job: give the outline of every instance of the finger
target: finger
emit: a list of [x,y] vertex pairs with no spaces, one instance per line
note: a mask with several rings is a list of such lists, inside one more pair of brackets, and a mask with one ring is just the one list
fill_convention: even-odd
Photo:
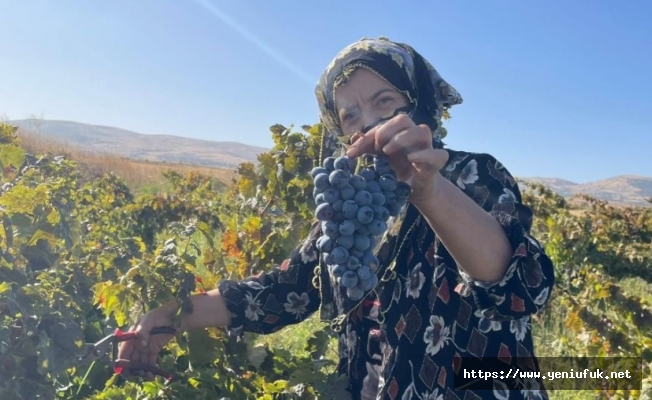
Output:
[[400,153],[407,154],[425,149],[432,148],[432,137],[429,128],[421,126],[417,126],[398,133],[391,137],[382,149],[382,151],[385,155],[389,156]]
[[348,157],[355,158],[364,154],[377,154],[380,152],[376,152],[374,147],[375,145],[375,136],[377,128],[374,128],[365,135],[358,138],[348,149],[346,154]]
[[410,117],[405,114],[400,114],[378,127],[375,137],[376,142],[375,145],[376,150],[380,150],[384,148],[387,143],[395,136],[399,133],[410,129],[416,127],[416,126]]
[[444,150],[431,148],[429,149],[425,149],[413,152],[407,155],[407,160],[411,163],[413,163],[418,170],[434,170],[439,171],[445,164],[448,160],[448,152]]

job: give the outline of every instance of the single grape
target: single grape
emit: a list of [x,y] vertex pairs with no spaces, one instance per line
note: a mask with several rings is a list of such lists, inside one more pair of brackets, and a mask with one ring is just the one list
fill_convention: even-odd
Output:
[[366,181],[362,176],[358,175],[352,175],[349,181],[349,183],[353,186],[356,191],[364,190],[366,187],[367,182]]
[[334,164],[335,158],[333,157],[328,157],[323,160],[322,166],[326,169],[328,173],[332,172],[334,169]]
[[319,205],[326,202],[325,197],[323,193],[318,193],[314,198],[314,202],[315,200],[316,205]]
[[370,248],[371,244],[371,240],[369,236],[360,234],[359,233],[354,235],[354,244],[353,248],[360,251],[364,251]]
[[369,206],[372,202],[373,196],[371,193],[366,190],[361,190],[356,193],[354,199],[356,203],[359,207],[365,206]]
[[342,208],[342,212],[345,218],[350,219],[351,219],[357,218],[358,207],[357,203],[353,200],[346,200],[343,204]]
[[385,221],[376,218],[372,220],[372,221],[368,226],[369,233],[374,236],[380,235],[386,231],[387,227]]
[[358,257],[351,255],[350,255],[345,264],[346,267],[351,270],[356,270],[361,265]]
[[347,249],[341,246],[337,246],[331,251],[333,263],[338,264],[344,263],[347,259],[349,257],[349,253]]
[[371,207],[374,212],[374,218],[376,218],[385,221],[389,218],[390,215],[388,210],[386,207],[372,204]]
[[349,157],[343,156],[335,159],[334,164],[334,168],[340,170],[348,171],[352,171],[350,168],[350,164],[348,158]]
[[354,223],[350,220],[344,220],[339,226],[339,230],[340,234],[345,236],[352,235],[355,231],[355,227]]
[[339,225],[333,221],[323,221],[321,224],[323,234],[333,239],[337,238],[339,235]]
[[323,203],[318,206],[317,207],[315,213],[316,218],[320,220],[321,221],[328,221],[332,219],[334,214],[334,211],[331,205],[327,203]]
[[357,273],[353,271],[347,270],[349,271],[344,272],[341,278],[341,285],[347,288],[353,288],[357,286],[359,279]]
[[333,210],[337,212],[342,211],[342,207],[344,202],[342,199],[339,199],[332,203]]
[[378,270],[379,266],[379,261],[372,251],[370,250],[366,251],[363,256],[361,260],[362,264],[369,266],[370,270],[375,273]]
[[313,179],[317,177],[318,175],[323,173],[326,174],[327,174],[327,170],[324,168],[320,166],[319,166],[312,169],[310,174]]
[[[373,221],[374,215],[373,210],[368,206],[363,206],[358,209],[357,216],[358,220],[363,224],[368,224]],[[331,219],[332,217],[332,212],[331,214]],[[320,207],[323,206],[322,204]]]
[[402,206],[397,202],[393,202],[387,205],[387,206],[390,216],[397,216],[400,212]]
[[348,297],[353,300],[357,301],[363,298],[364,294],[363,290],[356,286],[357,287],[349,288],[347,286],[347,290],[346,292]]
[[360,280],[368,280],[372,274],[368,265],[362,265],[356,271]]
[[356,192],[352,185],[348,184],[347,185],[340,189],[340,198],[344,200],[349,200],[353,199],[356,194]]
[[336,169],[330,173],[329,178],[329,183],[336,188],[341,189],[348,184],[350,177],[350,173],[347,171]]
[[333,248],[335,244],[335,242],[331,237],[324,235],[323,235],[317,239],[316,245],[320,252],[330,252]]
[[389,203],[397,202],[397,198],[394,192],[386,192],[384,193],[386,200],[386,204],[391,204]]
[[325,198],[325,199],[329,204],[333,204],[334,203],[340,198],[339,191],[338,189],[332,186],[327,187],[322,193],[324,194]]
[[359,174],[367,183],[375,180],[376,173],[372,169],[368,168],[364,168],[360,170]]
[[372,194],[372,204],[376,205],[381,206],[385,204],[386,198],[384,194],[379,192],[376,192]]
[[329,179],[329,175],[325,173],[321,173],[315,177],[313,181],[314,186],[319,192],[323,192],[325,190],[330,186]]
[[397,187],[397,182],[395,177],[391,174],[384,174],[379,178],[378,182],[380,186],[382,191],[386,192],[390,192],[394,191]]
[[350,158],[347,156],[345,156],[348,162],[349,166],[349,170],[350,172],[354,172],[356,170],[357,164],[357,158]]

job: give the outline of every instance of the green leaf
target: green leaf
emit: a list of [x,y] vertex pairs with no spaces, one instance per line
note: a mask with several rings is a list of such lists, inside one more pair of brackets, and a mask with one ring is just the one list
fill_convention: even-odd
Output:
[[4,294],[6,292],[10,291],[12,288],[10,283],[8,282],[3,282],[1,283],[0,284],[0,295]]
[[13,144],[0,144],[0,165],[3,169],[11,166],[16,169],[21,168],[24,162],[25,158],[25,151],[21,148]]

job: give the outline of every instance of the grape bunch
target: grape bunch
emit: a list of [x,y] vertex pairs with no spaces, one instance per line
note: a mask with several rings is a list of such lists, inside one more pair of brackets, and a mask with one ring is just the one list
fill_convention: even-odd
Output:
[[317,207],[314,215],[321,223],[322,235],[318,239],[316,244],[330,273],[337,279],[338,284],[345,288],[347,296],[354,301],[359,300],[378,283],[378,274],[379,262],[373,251],[377,241],[387,230],[387,221],[390,216],[396,216],[410,195],[411,189],[406,183],[397,181],[396,175],[385,158],[375,156],[372,165],[357,170],[357,160],[346,156],[326,158],[321,166],[315,167],[311,172],[314,184],[313,196]]

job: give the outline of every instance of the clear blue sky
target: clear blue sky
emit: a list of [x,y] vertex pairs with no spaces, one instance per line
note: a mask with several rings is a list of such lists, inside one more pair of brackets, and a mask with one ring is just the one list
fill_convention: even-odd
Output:
[[453,149],[493,153],[517,176],[547,176],[585,182],[625,174],[652,176],[652,4],[649,0],[461,1],[412,1],[200,0],[122,0],[100,1],[4,0],[0,4],[0,116],[11,119],[38,117],[113,126],[144,133],[168,134],[216,140],[230,140],[266,147],[272,146],[268,127],[276,123],[301,125],[317,122],[318,113],[313,93],[318,76],[340,49],[364,36],[384,36],[409,43],[422,53],[462,95],[466,102],[453,108],[447,143]]

